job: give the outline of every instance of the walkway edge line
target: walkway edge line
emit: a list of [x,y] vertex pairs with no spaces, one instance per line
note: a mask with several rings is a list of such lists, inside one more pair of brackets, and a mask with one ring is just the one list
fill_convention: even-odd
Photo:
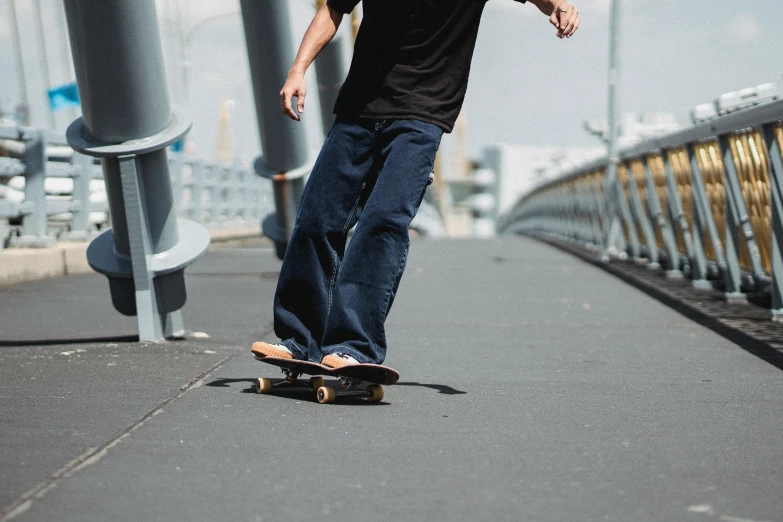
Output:
[[622,265],[613,262],[605,263],[591,254],[572,245],[549,238],[533,235],[528,235],[532,238],[575,256],[615,276],[638,289],[695,322],[713,331],[748,352],[756,356],[779,369],[783,370],[783,352],[778,348],[746,331],[731,325],[701,309],[681,300],[670,294],[666,290],[652,285],[624,270]]
[[164,407],[180,397],[189,390],[198,387],[203,380],[222,366],[237,354],[233,354],[224,358],[180,388],[179,392],[161,403],[151,411],[123,431],[120,435],[98,447],[90,449],[78,457],[72,460],[54,473],[47,479],[23,494],[10,504],[0,510],[0,522],[7,522],[31,508],[35,499],[42,499],[48,491],[55,487],[62,478],[67,478],[81,470],[101,460],[113,448],[152,418],[162,412]]
[[[10,248],[0,250],[0,287],[12,284],[39,280],[76,274],[86,274],[94,272],[87,263],[86,252],[89,242],[61,242],[52,247],[40,248]],[[243,228],[241,229],[214,229],[209,231],[212,243],[216,243],[261,237],[260,228]]]

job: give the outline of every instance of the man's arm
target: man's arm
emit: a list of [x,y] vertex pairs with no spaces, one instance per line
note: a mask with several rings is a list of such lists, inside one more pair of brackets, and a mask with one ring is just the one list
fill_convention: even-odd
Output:
[[569,38],[575,33],[579,26],[580,22],[580,17],[575,6],[569,3],[565,0],[527,0],[536,6],[541,12],[550,17],[550,21],[557,29],[557,36],[560,38]]
[[335,35],[344,15],[328,5],[324,5],[317,13],[306,32],[293,65],[289,71],[287,80],[280,93],[281,109],[284,114],[296,121],[300,121],[300,116],[292,109],[292,97],[298,97],[297,109],[299,113],[304,113],[305,100],[307,88],[304,78],[305,73],[317,56]]

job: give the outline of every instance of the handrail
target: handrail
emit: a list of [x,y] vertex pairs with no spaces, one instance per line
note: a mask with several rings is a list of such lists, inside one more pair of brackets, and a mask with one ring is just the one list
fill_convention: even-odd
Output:
[[[752,107],[710,120],[670,134],[645,140],[637,144],[624,148],[619,151],[620,160],[626,160],[652,153],[664,149],[674,148],[690,142],[695,142],[717,137],[719,135],[774,122],[783,119],[783,99]],[[520,201],[540,190],[552,185],[580,176],[583,172],[605,167],[608,162],[608,158],[602,157],[571,168],[555,179],[550,180],[534,188],[522,197]]]
[[[673,133],[647,140],[621,150],[619,154],[618,191],[605,186],[608,161],[606,157],[576,167],[530,191],[498,223],[498,231],[550,236],[579,243],[605,257],[630,258],[666,269],[669,277],[689,276],[697,288],[721,288],[727,300],[745,301],[748,293],[766,292],[771,295],[771,316],[774,321],[783,321],[783,156],[783,99],[761,104],[703,122]],[[622,249],[618,253],[607,249],[606,211],[617,207],[622,228]],[[610,205],[609,193],[618,199]]]
[[[64,134],[13,124],[0,124],[0,153],[5,149],[7,157],[0,156],[0,182],[5,188],[0,194],[0,249],[11,247],[37,247],[50,245],[59,240],[85,240],[94,237],[98,231],[111,225],[100,160],[77,153],[66,144]],[[170,153],[169,166],[173,180],[179,215],[196,221],[211,229],[242,229],[259,227],[262,216],[272,211],[274,206],[270,183],[256,175],[250,168],[214,164],[195,159],[183,159],[182,154]],[[21,179],[8,186],[3,180]],[[30,171],[29,165],[41,165]]]

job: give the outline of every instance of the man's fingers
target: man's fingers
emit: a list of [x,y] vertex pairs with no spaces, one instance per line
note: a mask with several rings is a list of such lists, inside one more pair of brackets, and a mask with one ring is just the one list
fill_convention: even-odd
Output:
[[555,28],[556,27],[557,31],[556,35],[562,39],[563,34],[563,30],[561,26],[561,22],[563,13],[558,9],[553,13],[554,23]]
[[573,26],[567,36],[568,37],[572,36],[577,30],[579,27],[581,19],[578,13],[577,12],[576,17]]
[[292,91],[287,89],[283,89],[280,94],[281,102],[281,110],[283,114],[296,121],[300,120],[299,116],[294,111],[292,107],[292,99],[293,95]]
[[306,91],[302,88],[297,94],[298,101],[297,106],[298,111],[300,114],[304,112],[305,104]]
[[561,39],[572,36],[578,27],[580,22],[580,18],[577,9],[566,1],[562,1],[555,9],[550,17],[550,21],[557,29],[556,36]]
[[565,35],[565,30],[568,24],[570,7],[567,2],[561,2],[555,9],[552,16],[555,20],[554,24],[557,29],[556,37],[563,38]]
[[559,16],[560,14],[558,9],[556,9],[552,14],[550,17],[550,23],[557,29],[556,36],[558,37],[562,37],[562,32],[560,28],[560,21]]
[[571,9],[568,15],[566,26],[563,28],[563,32],[564,36],[569,37],[573,34],[578,18],[578,14],[576,9]]

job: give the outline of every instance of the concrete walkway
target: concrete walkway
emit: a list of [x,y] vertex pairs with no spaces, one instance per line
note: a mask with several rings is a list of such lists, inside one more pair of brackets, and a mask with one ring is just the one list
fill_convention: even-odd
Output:
[[277,369],[254,361],[247,350],[252,340],[271,337],[271,304],[279,263],[270,249],[228,249],[212,251],[189,270],[186,326],[199,334],[181,342],[156,345],[129,342],[135,331],[134,320],[114,313],[104,277],[83,275],[0,288],[0,514],[0,520],[334,520],[715,521],[783,521],[783,375],[779,370],[602,271],[546,245],[528,239],[506,238],[491,241],[415,242],[398,298],[387,324],[390,348],[387,363],[401,372],[401,383],[386,389],[386,401],[376,406],[357,401],[321,406],[308,395],[259,396],[252,391],[256,376],[279,377]]

